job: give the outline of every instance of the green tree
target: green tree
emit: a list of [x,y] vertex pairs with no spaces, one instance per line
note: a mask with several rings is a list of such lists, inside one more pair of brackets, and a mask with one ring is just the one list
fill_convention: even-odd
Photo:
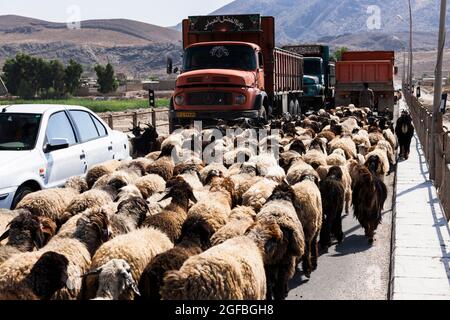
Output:
[[65,77],[64,79],[67,92],[71,94],[72,95],[79,89],[81,82],[81,77],[83,72],[83,68],[82,65],[72,59],[69,61],[69,65],[65,68]]
[[115,76],[115,74],[113,66],[109,63],[105,66],[99,65],[95,66],[95,70],[98,78],[97,82],[99,86],[99,92],[103,94],[111,93],[116,91],[118,87],[118,82]]
[[346,47],[341,47],[339,48],[333,53],[332,58],[336,61],[340,61],[342,59],[342,55],[343,53],[348,51],[348,48]]
[[65,73],[64,65],[58,60],[51,60],[49,64],[50,64],[50,69],[52,80],[53,81],[52,88],[54,89],[55,95],[57,98],[61,98],[65,93],[64,83]]

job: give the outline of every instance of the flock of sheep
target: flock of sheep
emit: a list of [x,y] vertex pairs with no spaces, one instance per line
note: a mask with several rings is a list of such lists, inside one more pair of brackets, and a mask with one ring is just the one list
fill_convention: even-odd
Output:
[[[183,129],[160,141],[160,151],[153,151],[144,157],[120,162],[115,160],[92,167],[85,177],[72,177],[63,188],[39,191],[26,196],[14,210],[0,210],[0,276],[0,299],[152,299],[195,300],[218,299],[222,300],[285,299],[288,293],[288,284],[301,262],[301,271],[308,278],[318,266],[319,246],[324,250],[333,244],[333,238],[338,242],[345,241],[341,223],[343,212],[349,213],[351,205],[371,244],[381,219],[387,190],[383,180],[395,163],[396,140],[390,123],[386,119],[371,117],[370,111],[349,106],[327,111],[321,110],[309,116],[283,116],[260,128],[279,130],[279,134],[260,139],[248,122],[239,123],[240,128],[233,136],[211,139],[212,130]],[[190,150],[192,138],[200,136],[203,140],[202,151],[208,148],[215,154],[223,154],[226,161],[206,164],[199,153]],[[270,138],[278,143],[257,154],[255,150]],[[236,142],[243,137],[248,145],[238,147]],[[225,132],[225,125],[216,128]],[[183,162],[175,161],[182,154]]]

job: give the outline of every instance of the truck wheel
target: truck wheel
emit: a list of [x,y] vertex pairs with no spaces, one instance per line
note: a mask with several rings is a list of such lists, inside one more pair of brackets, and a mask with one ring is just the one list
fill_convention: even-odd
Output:
[[263,106],[260,110],[259,114],[259,118],[266,123],[268,122],[268,118],[266,109]]
[[301,113],[301,109],[299,101],[296,98],[295,103],[295,115],[300,115]]
[[14,210],[18,204],[25,196],[34,192],[36,191],[31,188],[32,187],[25,186],[21,186],[17,191],[14,197],[11,207],[12,210]]
[[290,99],[288,107],[288,112],[291,114],[289,115],[294,115],[295,113],[295,103],[292,99],[291,101]]

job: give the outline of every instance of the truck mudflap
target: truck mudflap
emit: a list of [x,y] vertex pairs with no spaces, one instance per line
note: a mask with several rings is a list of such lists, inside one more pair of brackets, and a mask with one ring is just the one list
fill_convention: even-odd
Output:
[[170,110],[169,114],[170,132],[173,132],[177,127],[181,126],[183,127],[187,125],[191,124],[195,121],[201,121],[209,123],[212,122],[216,122],[220,120],[235,120],[241,118],[258,119],[260,116],[260,110],[227,111],[182,111]]

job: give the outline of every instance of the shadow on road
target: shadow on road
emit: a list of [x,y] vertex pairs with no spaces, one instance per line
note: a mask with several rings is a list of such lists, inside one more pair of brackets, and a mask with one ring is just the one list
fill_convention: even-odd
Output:
[[354,234],[344,239],[344,240],[341,244],[337,244],[335,248],[337,254],[330,255],[333,257],[338,257],[356,253],[363,252],[371,248],[372,247],[368,242],[368,238],[363,235],[358,235]]
[[300,265],[297,269],[297,271],[294,276],[289,283],[289,290],[295,289],[296,288],[309,281],[309,279],[304,276],[302,271],[300,269],[299,271]]

